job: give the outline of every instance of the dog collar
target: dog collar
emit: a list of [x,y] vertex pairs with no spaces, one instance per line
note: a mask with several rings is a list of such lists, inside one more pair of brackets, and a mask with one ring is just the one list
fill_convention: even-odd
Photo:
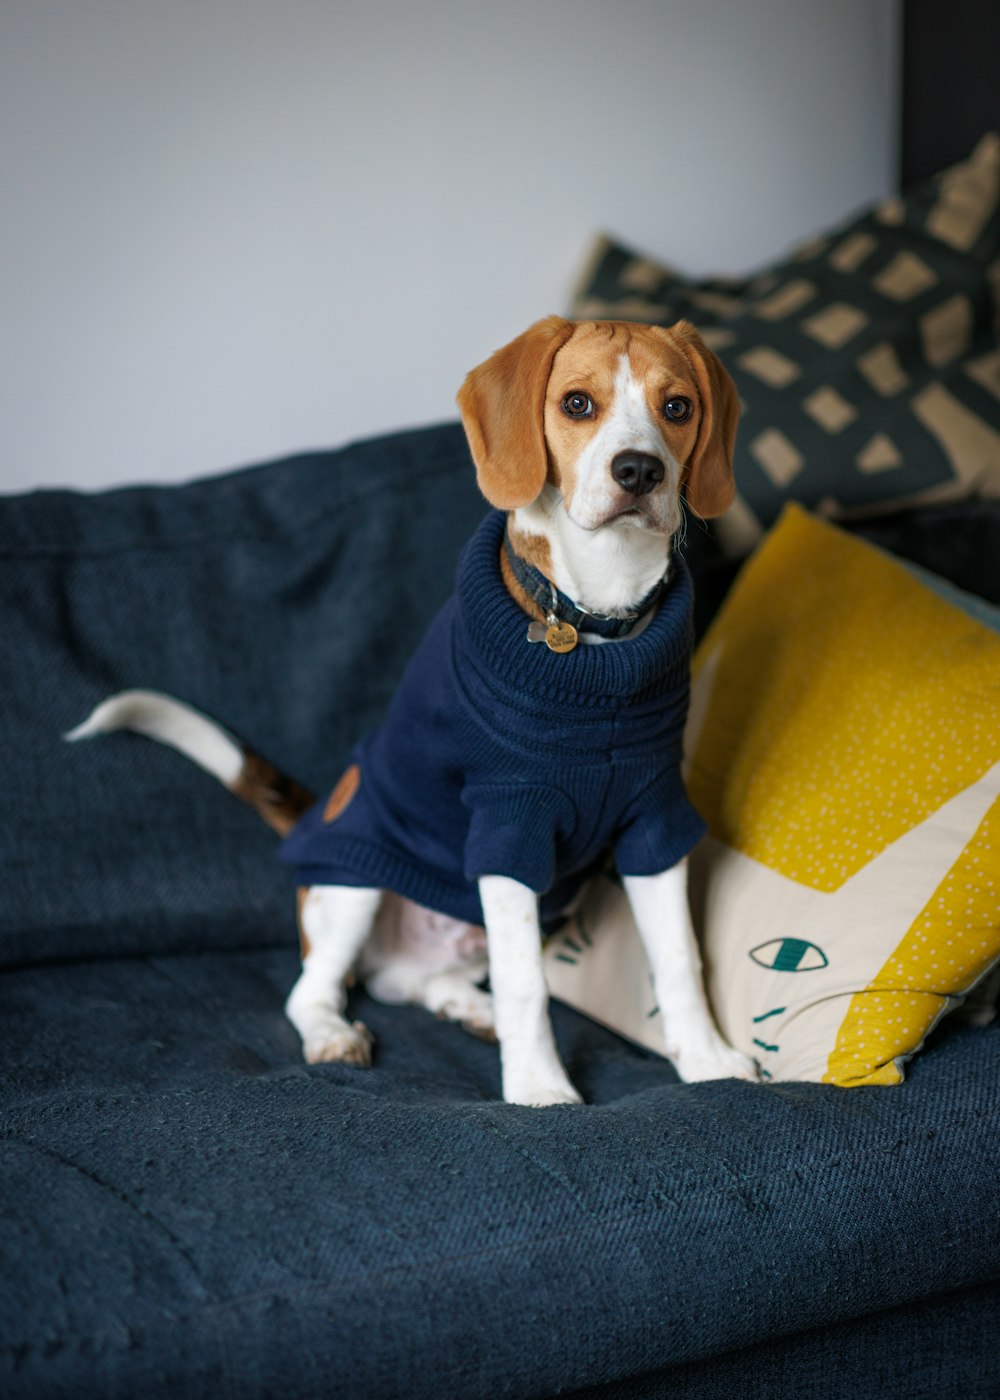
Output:
[[[540,631],[535,636],[529,627],[528,640],[533,641],[545,640],[551,650],[571,650],[576,644],[576,632],[594,633],[606,639],[619,639],[627,635],[641,618],[659,599],[665,580],[661,578],[640,601],[634,610],[619,616],[607,616],[585,610],[558,589],[546,576],[516,553],[508,529],[504,530],[504,549],[513,574],[522,589],[545,613],[548,625],[547,631],[541,624],[531,624]],[[560,636],[565,639],[562,645],[557,643]]]

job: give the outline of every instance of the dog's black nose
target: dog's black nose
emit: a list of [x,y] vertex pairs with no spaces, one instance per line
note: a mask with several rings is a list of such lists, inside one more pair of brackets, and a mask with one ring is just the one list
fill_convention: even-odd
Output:
[[635,451],[623,451],[613,458],[610,469],[613,479],[626,491],[638,497],[649,493],[664,479],[665,468],[660,459],[651,454]]

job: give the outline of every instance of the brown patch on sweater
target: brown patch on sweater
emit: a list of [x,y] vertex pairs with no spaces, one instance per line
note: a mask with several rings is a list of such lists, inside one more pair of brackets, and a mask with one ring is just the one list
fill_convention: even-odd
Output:
[[283,836],[288,834],[301,816],[315,802],[315,795],[250,749],[243,748],[243,768],[231,789],[234,794],[251,805],[270,827]]
[[324,823],[332,823],[343,813],[357,792],[361,780],[360,768],[356,763],[346,769],[336,784],[330,795],[323,813]]

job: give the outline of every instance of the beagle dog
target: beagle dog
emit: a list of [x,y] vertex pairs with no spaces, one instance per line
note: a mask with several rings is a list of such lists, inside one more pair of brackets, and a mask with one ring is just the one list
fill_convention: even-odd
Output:
[[682,495],[699,518],[721,514],[733,498],[732,451],[740,408],[734,385],[720,362],[686,321],[667,329],[613,321],[577,323],[549,316],[469,372],[457,398],[482,493],[494,509],[463,554],[456,591],[415,656],[384,724],[361,744],[330,796],[319,803],[207,717],[166,696],[135,690],[107,699],[69,739],[124,728],[142,732],[185,753],[246,800],[286,839],[284,857],[298,868],[302,970],[285,1006],[309,1060],[370,1064],[372,1040],[363,1024],[345,1019],[346,988],[356,972],[377,1000],[417,1003],[499,1043],[505,1100],[540,1107],[581,1102],[560,1061],[549,1020],[542,960],[542,916],[566,911],[612,848],[650,962],[670,1058],[683,1081],[758,1077],[753,1063],[722,1040],[708,1006],[687,901],[685,856],[704,828],[682,790],[680,756],[690,660],[690,578],[671,546],[683,522]]

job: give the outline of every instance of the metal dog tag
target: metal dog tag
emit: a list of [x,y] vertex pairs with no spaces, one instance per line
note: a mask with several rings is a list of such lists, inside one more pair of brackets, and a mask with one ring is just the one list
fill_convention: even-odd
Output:
[[576,647],[578,640],[578,634],[576,628],[570,623],[563,621],[555,621],[549,625],[545,633],[545,643],[550,650],[557,653],[568,653]]
[[550,650],[559,653],[566,653],[574,649],[578,642],[578,632],[572,624],[556,619],[550,615],[550,620],[546,622],[532,621],[527,629],[526,640],[530,643],[544,642]]

